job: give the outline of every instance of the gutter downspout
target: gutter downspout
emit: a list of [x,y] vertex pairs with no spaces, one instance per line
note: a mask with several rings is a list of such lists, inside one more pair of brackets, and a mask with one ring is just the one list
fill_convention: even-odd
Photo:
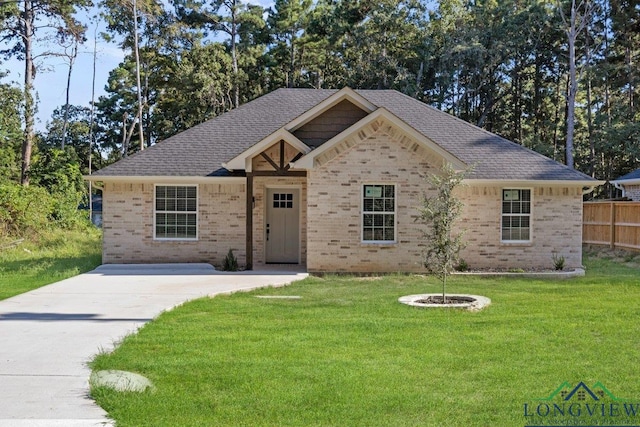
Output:
[[613,181],[610,182],[614,185],[614,187],[622,191],[622,197],[626,197],[626,192],[624,186],[617,182]]

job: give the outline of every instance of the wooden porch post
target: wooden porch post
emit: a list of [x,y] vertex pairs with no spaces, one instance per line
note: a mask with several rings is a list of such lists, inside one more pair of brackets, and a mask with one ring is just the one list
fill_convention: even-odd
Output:
[[250,173],[246,173],[246,244],[246,270],[252,270],[253,256],[253,174],[249,172]]

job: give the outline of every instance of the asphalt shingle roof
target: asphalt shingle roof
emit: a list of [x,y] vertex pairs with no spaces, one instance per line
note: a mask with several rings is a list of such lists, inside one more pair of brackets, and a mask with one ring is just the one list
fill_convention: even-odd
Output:
[[615,181],[628,180],[636,179],[640,179],[640,169],[637,169],[623,176],[616,179]]
[[[334,94],[337,90],[293,89],[278,89],[238,108],[173,136],[151,147],[119,161],[95,173],[94,176],[232,176],[221,165],[244,151]],[[561,180],[590,181],[591,177],[571,169],[537,153],[434,108],[399,92],[391,90],[357,90],[356,92],[376,106],[385,108],[409,125],[465,163],[474,167],[468,178],[475,179],[534,180]]]

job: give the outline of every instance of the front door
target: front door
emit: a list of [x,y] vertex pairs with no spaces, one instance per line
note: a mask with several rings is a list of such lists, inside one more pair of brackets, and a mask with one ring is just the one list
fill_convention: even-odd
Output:
[[266,263],[299,263],[299,203],[300,189],[267,189],[267,203],[265,229],[266,253]]

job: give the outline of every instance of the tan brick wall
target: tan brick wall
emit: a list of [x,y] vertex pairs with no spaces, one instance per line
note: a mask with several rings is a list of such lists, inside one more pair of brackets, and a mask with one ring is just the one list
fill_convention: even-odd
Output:
[[245,263],[245,184],[199,184],[198,189],[198,241],[161,241],[153,239],[154,185],[151,183],[137,184],[119,183],[106,183],[103,194],[103,263],[154,263],[177,262],[203,262],[221,266],[229,248],[233,250],[241,265]]
[[532,188],[532,214],[531,224],[532,242],[524,244],[501,243],[501,191],[503,187],[469,186],[461,187],[457,194],[465,204],[460,227],[465,230],[464,239],[468,246],[462,251],[461,256],[468,264],[470,268],[501,268],[505,269],[518,268],[526,269],[530,268],[553,269],[553,253],[564,257],[566,267],[574,268],[582,266],[582,191],[580,187],[540,187]]
[[[420,239],[422,227],[414,221],[417,215],[416,207],[425,186],[423,175],[432,169],[428,162],[413,153],[407,145],[394,142],[386,133],[379,131],[310,172],[308,178],[308,248],[307,267],[310,272],[394,272],[423,271],[421,260],[423,245]],[[396,184],[397,226],[397,244],[369,244],[361,242],[361,212],[362,186],[367,183]]]
[[631,200],[634,201],[640,201],[640,185],[626,185],[624,186],[625,192],[625,196]]
[[[307,267],[310,272],[423,272],[422,257],[425,248],[422,237],[423,226],[415,222],[418,207],[426,186],[423,175],[439,169],[427,151],[419,157],[412,148],[412,142],[383,126],[364,140],[347,148],[310,172],[308,179],[308,248]],[[469,186],[458,192],[466,205],[461,223],[468,231],[465,237],[468,244],[462,255],[471,268],[553,268],[552,252],[565,257],[567,267],[577,267],[582,265],[581,243],[582,195],[580,188],[533,188],[533,242],[526,245],[502,244],[500,237],[501,187]],[[385,245],[361,243],[361,212],[362,186],[368,183],[381,183],[396,184],[397,225],[397,243]]]

